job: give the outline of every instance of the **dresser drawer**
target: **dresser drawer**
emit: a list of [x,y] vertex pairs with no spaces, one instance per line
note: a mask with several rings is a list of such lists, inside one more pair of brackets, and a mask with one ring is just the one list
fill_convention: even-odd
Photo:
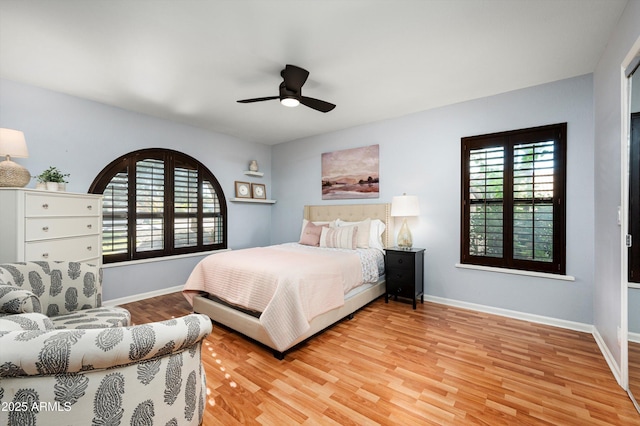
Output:
[[27,242],[25,245],[25,260],[29,261],[48,260],[74,260],[81,261],[96,258],[100,251],[100,235],[90,235],[81,237],[52,240],[46,240],[35,242]]
[[85,217],[59,217],[27,218],[26,220],[25,237],[26,241],[31,241],[56,238],[97,234],[100,232],[100,223],[99,216],[89,216]]
[[413,269],[415,264],[414,257],[412,254],[407,255],[403,253],[393,252],[387,252],[386,257],[386,268],[390,269],[393,268],[409,269]]
[[60,216],[73,216],[100,215],[100,198],[79,197],[59,195],[37,194],[26,194],[25,201],[25,217]]

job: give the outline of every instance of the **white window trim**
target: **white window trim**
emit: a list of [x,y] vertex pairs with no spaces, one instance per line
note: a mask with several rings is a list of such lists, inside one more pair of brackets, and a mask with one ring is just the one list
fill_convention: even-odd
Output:
[[466,264],[456,263],[455,266],[457,268],[492,272],[509,274],[551,279],[565,281],[574,281],[576,280],[574,276],[547,273],[531,271],[512,269],[495,267],[491,267],[480,265]]

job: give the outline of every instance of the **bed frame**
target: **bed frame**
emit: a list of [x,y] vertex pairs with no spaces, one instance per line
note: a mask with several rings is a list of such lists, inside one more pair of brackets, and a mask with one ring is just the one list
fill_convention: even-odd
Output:
[[[310,323],[310,329],[303,335],[282,351],[276,350],[273,342],[260,323],[259,319],[247,314],[199,295],[193,298],[193,306],[194,312],[208,315],[214,323],[221,324],[254,340],[272,349],[276,358],[282,360],[286,352],[290,351],[294,347],[346,317],[351,318],[355,312],[379,297],[385,294],[385,280],[381,279],[371,287],[346,300],[344,305],[314,318]],[[367,218],[378,219],[385,223],[386,229],[382,239],[385,247],[393,246],[393,228],[390,213],[390,204],[357,204],[355,205],[336,205],[304,206],[304,218],[311,221],[328,221],[338,219],[349,221],[359,221]]]

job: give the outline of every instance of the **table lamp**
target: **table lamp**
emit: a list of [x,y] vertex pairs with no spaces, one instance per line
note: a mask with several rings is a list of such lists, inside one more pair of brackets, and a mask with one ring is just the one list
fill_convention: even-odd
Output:
[[411,233],[407,224],[407,217],[419,216],[419,202],[417,196],[408,196],[406,193],[401,196],[395,196],[392,198],[391,215],[393,217],[403,217],[403,222],[397,237],[397,247],[404,249],[410,249],[413,245]]
[[0,163],[0,187],[24,187],[29,183],[31,176],[28,170],[22,166],[12,161],[10,157],[23,158],[28,158],[28,151],[25,138],[23,132],[16,130],[4,128],[0,128],[0,156],[5,156],[5,160]]

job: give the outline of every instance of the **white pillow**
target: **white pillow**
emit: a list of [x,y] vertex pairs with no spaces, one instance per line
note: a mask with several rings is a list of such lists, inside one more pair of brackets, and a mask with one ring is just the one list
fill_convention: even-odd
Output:
[[[382,235],[386,229],[386,225],[382,221],[378,219],[366,219],[370,221],[369,236],[368,248],[376,248],[380,250],[384,250],[384,244],[382,240]],[[338,227],[349,226],[356,225],[362,222],[349,222],[338,219],[335,222]]]
[[357,248],[357,238],[358,228],[355,226],[345,226],[343,227],[336,227],[332,228],[328,227],[323,227],[321,233],[319,247],[335,248],[342,248],[354,250]]

